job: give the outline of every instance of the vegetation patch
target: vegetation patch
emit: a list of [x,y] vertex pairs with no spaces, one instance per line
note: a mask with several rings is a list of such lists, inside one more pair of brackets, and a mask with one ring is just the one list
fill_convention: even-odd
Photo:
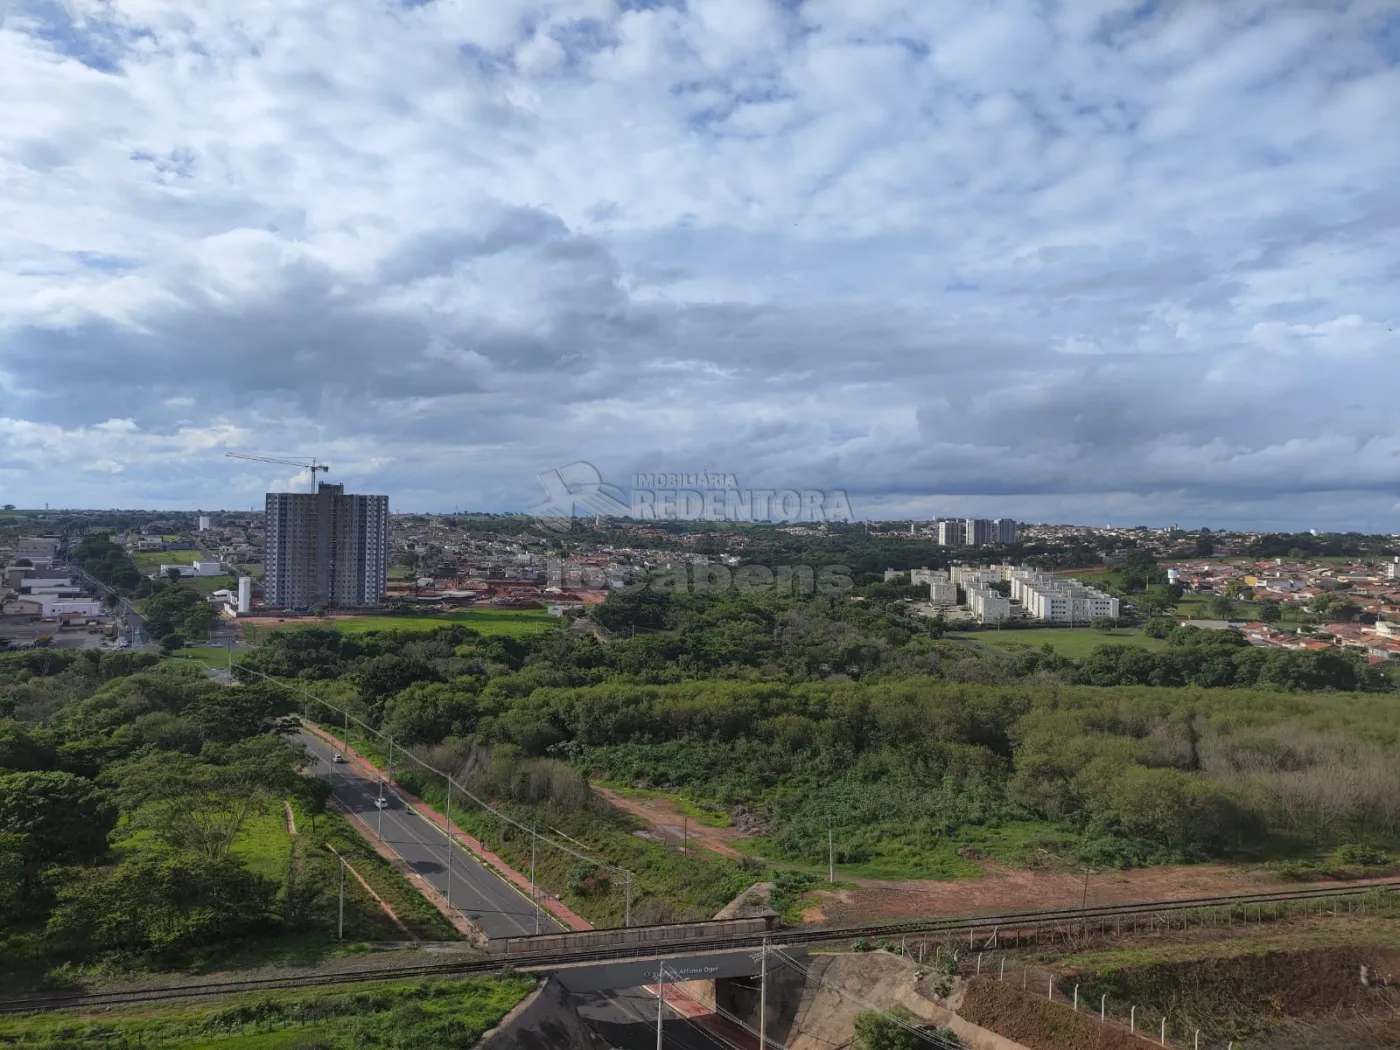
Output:
[[1120,1014],[1132,1003],[1156,1017],[1167,1016],[1169,1025],[1199,1030],[1212,1040],[1249,1038],[1273,1029],[1285,1018],[1304,1018],[1336,1012],[1387,1013],[1400,1006],[1400,948],[1339,946],[1304,950],[1270,950],[1121,967],[1106,965],[1089,971],[1069,973],[1064,979],[1079,982],[1092,999],[1105,994]]
[[963,1000],[957,1012],[965,1019],[1033,1050],[1143,1050],[1150,1045],[1146,1040],[1113,1026],[1101,1024],[1096,1016],[1075,1012],[1063,1005],[1004,983],[985,979],[974,979],[968,983]]
[[195,1047],[210,1050],[363,1050],[406,1047],[470,1047],[533,989],[534,979],[521,976],[488,978],[372,984],[328,992],[254,993],[208,1004],[134,1009],[127,1015],[105,1011],[99,1016],[76,1012],[0,1018],[0,1044],[35,1050],[89,1050],[93,1048],[171,1050]]

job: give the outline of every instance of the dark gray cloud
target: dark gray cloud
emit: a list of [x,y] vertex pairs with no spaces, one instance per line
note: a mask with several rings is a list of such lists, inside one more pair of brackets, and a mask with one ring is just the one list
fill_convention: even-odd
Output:
[[1021,517],[1392,528],[1400,479],[1400,438],[1391,405],[1400,377],[1394,282],[1400,269],[1400,75],[1382,4],[1069,5],[1049,18],[1007,1],[969,16],[929,4],[714,0],[641,7],[604,0],[485,0],[328,13],[265,2],[200,5],[83,2],[10,8],[0,19],[0,92],[21,101],[0,133],[0,486],[6,503],[245,505],[286,477],[224,460],[228,449],[318,454],[349,484],[390,492],[397,506],[522,508],[537,499],[536,472],[584,457],[618,480],[635,471],[721,469],[755,486],[842,487],[870,514],[998,513]]

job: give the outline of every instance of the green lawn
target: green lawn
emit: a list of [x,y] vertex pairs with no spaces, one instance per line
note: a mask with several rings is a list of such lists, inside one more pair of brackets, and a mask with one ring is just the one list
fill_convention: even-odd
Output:
[[368,983],[322,991],[312,990],[257,992],[207,1002],[136,1007],[94,1014],[74,1011],[0,1017],[0,1044],[47,1050],[75,1050],[80,1047],[140,1047],[155,1050],[291,1050],[295,1048],[322,1048],[471,1046],[535,988],[534,978],[518,975],[467,979]]
[[231,575],[219,575],[218,576],[187,578],[180,580],[181,585],[190,587],[203,597],[208,597],[217,590],[226,589],[236,591],[237,587],[237,578]]
[[230,851],[250,870],[280,883],[286,878],[293,847],[293,837],[287,829],[285,810],[281,799],[269,801],[262,811],[248,817]]
[[[173,663],[184,663],[193,662],[221,670],[227,668],[229,660],[228,650],[221,647],[187,647],[176,651],[176,653],[166,659]],[[235,651],[235,661],[238,654]]]
[[1060,655],[1081,660],[1101,645],[1134,645],[1152,649],[1165,648],[1165,640],[1145,636],[1139,628],[1118,628],[1106,633],[1089,627],[1077,628],[1013,629],[984,631],[958,636],[981,645],[1013,653],[1034,649],[1050,643]]
[[171,565],[177,564],[184,565],[191,564],[200,558],[199,552],[191,550],[175,550],[169,551],[134,553],[132,558],[138,570],[144,574],[148,574],[158,571],[162,564]]
[[429,631],[454,624],[461,624],[488,636],[519,637],[551,629],[560,623],[561,619],[541,610],[518,610],[482,608],[439,614],[413,614],[370,616],[321,620],[308,618],[290,619],[272,628],[278,630],[312,626],[333,628],[343,633],[357,634],[373,631]]

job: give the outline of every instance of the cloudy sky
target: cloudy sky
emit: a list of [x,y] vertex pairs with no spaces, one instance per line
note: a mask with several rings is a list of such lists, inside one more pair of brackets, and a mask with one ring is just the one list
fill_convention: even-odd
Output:
[[250,507],[296,472],[225,459],[226,451],[319,456],[352,490],[390,493],[394,509],[524,509],[543,497],[538,473],[582,458],[621,483],[636,471],[727,471],[746,487],[846,488],[858,516],[1006,515],[1030,520],[1400,530],[1400,4],[1395,0],[1000,0],[972,5],[896,0],[6,0],[0,15],[0,500],[25,506]]

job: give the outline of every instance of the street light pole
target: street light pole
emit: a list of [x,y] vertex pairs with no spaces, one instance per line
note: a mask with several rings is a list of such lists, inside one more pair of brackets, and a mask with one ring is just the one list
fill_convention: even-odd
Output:
[[767,1050],[766,1029],[766,962],[768,950],[768,942],[766,936],[762,943],[760,957],[760,992],[759,1015],[759,1050]]
[[532,827],[531,874],[531,899],[534,912],[535,934],[540,933],[540,911],[537,891],[536,876],[537,836],[537,828]]
[[663,1050],[663,1021],[665,990],[665,975],[664,964],[660,964],[658,968],[658,1001],[656,1027],[656,1050]]
[[344,909],[345,865],[344,857],[340,858],[339,883],[338,930],[338,939],[343,941]]

